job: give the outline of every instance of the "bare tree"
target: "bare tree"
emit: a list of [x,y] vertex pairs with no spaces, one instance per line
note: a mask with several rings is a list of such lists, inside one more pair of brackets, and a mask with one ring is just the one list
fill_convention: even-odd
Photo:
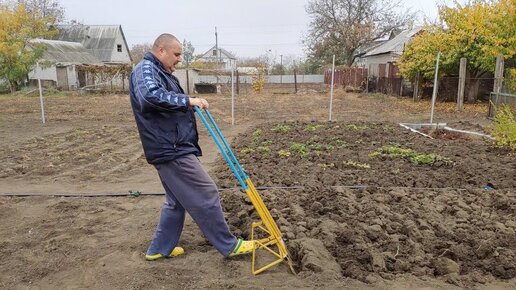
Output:
[[380,0],[311,0],[306,7],[306,11],[312,18],[308,34],[305,38],[304,43],[308,51],[309,58],[316,59],[323,63],[331,62],[332,55],[335,54],[337,64],[351,65],[355,57],[355,53],[360,46],[388,35],[392,30],[402,28],[411,23],[415,16],[410,10],[400,13],[396,9],[400,8],[400,1]]
[[264,68],[266,72],[270,72],[272,69],[274,65],[274,60],[276,57],[272,52],[272,50],[267,50],[266,52],[261,55],[257,57],[245,57],[239,58],[237,62],[237,66],[242,67],[259,67]]
[[193,45],[188,41],[185,39],[183,42],[183,61],[185,64],[187,68],[188,68],[191,63],[193,62],[194,58],[194,53],[195,49]]
[[33,15],[34,19],[38,19],[50,17],[54,22],[50,24],[63,23],[65,19],[65,9],[60,5],[59,1],[55,0],[18,0],[17,2],[20,4],[24,4],[28,12]]
[[146,43],[142,44],[137,44],[133,45],[130,51],[133,62],[134,63],[138,63],[143,59],[144,55],[146,52],[151,50],[152,46],[153,45],[149,43]]

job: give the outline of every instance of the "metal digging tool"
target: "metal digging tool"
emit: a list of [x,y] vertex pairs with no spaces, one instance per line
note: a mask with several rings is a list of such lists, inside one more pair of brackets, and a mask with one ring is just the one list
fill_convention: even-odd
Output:
[[[222,134],[208,110],[204,110],[210,122],[209,124],[199,107],[194,107],[195,110],[199,116],[224,157],[238,180],[241,186],[245,191],[262,221],[252,223],[251,234],[251,239],[254,240],[257,246],[253,249],[252,256],[252,273],[256,275],[284,261],[287,263],[292,273],[295,273],[290,257],[281,233],[277,225],[253,184],[242,168]],[[265,249],[276,258],[274,261],[256,269],[256,249]],[[256,231],[267,237],[259,239],[254,239]],[[215,133],[210,125],[211,124],[216,131],[217,135]]]

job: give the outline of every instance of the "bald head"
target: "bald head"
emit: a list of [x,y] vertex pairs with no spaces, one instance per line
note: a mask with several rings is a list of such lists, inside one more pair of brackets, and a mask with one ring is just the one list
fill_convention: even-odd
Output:
[[151,51],[162,64],[166,70],[170,73],[174,72],[176,68],[174,67],[181,61],[182,49],[181,44],[177,38],[171,34],[164,33],[157,38],[154,43]]
[[164,33],[159,36],[158,36],[153,45],[152,50],[156,52],[162,47],[163,48],[170,48],[174,42],[180,43],[179,41],[174,35],[166,33]]

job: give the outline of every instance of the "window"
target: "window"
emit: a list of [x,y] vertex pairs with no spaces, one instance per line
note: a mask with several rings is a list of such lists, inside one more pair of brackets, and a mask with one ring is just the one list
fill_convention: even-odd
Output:
[[217,50],[213,50],[213,56],[217,56]]
[[120,44],[117,45],[117,50],[118,52],[122,52],[122,45]]

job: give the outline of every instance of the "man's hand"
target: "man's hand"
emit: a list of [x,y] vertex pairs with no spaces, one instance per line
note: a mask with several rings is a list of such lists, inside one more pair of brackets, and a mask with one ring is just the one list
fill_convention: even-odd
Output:
[[201,109],[208,109],[209,105],[206,99],[193,97],[190,97],[190,106],[196,106],[200,108]]

